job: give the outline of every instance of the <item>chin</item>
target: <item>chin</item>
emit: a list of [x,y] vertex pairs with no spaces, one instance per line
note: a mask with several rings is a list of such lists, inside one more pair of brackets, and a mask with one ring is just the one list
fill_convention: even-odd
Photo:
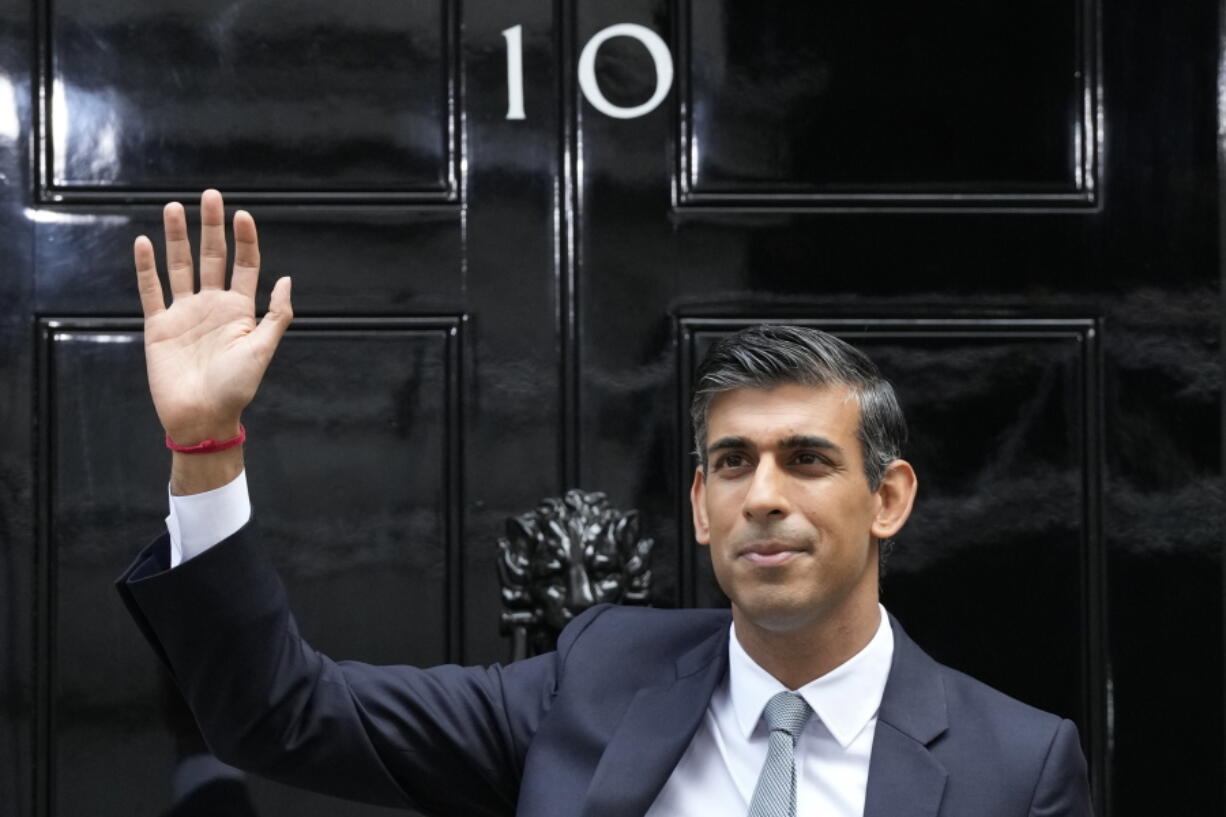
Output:
[[749,603],[735,605],[741,617],[751,624],[763,630],[780,633],[795,631],[813,623],[816,618],[820,618],[820,614],[815,611],[811,602],[807,604],[799,600],[773,598],[747,600]]

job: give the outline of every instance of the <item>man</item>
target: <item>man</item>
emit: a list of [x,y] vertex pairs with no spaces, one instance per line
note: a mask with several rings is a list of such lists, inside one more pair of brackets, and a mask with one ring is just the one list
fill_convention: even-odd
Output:
[[695,527],[733,611],[662,611],[602,606],[581,615],[562,633],[556,652],[502,667],[421,669],[332,662],[303,643],[248,515],[239,422],[292,315],[288,278],[277,282],[265,320],[254,323],[254,296],[259,260],[254,221],[243,211],[234,216],[235,264],[231,288],[225,289],[225,240],[221,196],[204,193],[200,291],[195,290],[183,208],[166,208],[167,265],[174,302],[165,307],[149,240],[141,236],[135,248],[151,393],[174,453],[170,531],[143,552],[120,580],[120,590],[148,639],[175,674],[212,749],[225,761],[275,779],[345,797],[443,814],[602,815],[866,815],[870,817],[1011,817],[1090,814],[1084,761],[1072,723],[1032,709],[938,664],[918,649],[877,603],[879,544],[898,533],[910,513],[918,482],[911,466],[899,457],[905,426],[890,386],[864,355],[824,333],[785,327],[749,329],[717,345],[699,370],[693,415],[700,459],[691,490]]

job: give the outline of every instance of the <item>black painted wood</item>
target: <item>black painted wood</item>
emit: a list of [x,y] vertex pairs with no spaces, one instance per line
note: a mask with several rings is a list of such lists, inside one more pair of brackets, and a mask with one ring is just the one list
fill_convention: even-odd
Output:
[[[459,319],[305,319],[293,327],[245,422],[255,439],[248,454],[260,464],[249,476],[253,497],[278,497],[260,512],[271,551],[279,561],[304,633],[320,650],[357,661],[429,664],[460,660],[460,539],[451,510],[460,504],[459,472],[453,467],[462,417],[458,381],[461,340]],[[164,480],[165,458],[155,444],[115,449],[114,429],[157,427],[145,391],[139,322],[111,319],[67,319],[42,322],[44,449],[48,457],[48,522],[39,550],[45,555],[38,617],[46,622],[39,707],[48,725],[42,752],[51,771],[48,811],[59,814],[160,811],[165,786],[114,786],[134,766],[165,783],[178,757],[176,746],[192,740],[191,721],[167,722],[163,673],[116,604],[110,586],[115,564],[130,559],[133,543],[149,537],[149,520],[164,513],[164,495],[132,490],[132,483]],[[338,806],[282,786],[254,783],[253,800],[264,813],[309,813]]]
[[715,9],[685,0],[677,8],[681,118],[679,189],[681,205],[787,207],[1048,207],[1094,204],[1099,144],[1097,4],[1091,0],[1059,0],[1014,6],[952,2],[913,7],[892,3],[844,4],[725,2]]
[[[1004,128],[1004,112],[954,123],[970,134],[990,122],[995,137],[968,145],[947,134],[948,162],[920,162],[931,130],[903,143],[914,120],[885,111],[846,125],[827,115],[836,75],[847,105],[871,105],[891,88],[881,77],[838,70],[866,53],[839,49],[778,67],[815,47],[800,29],[817,17],[906,19],[917,12],[905,4],[836,10],[800,3],[745,12],[731,24],[739,3],[710,8],[645,0],[616,5],[580,3],[574,34],[578,44],[612,22],[631,21],[671,34],[685,60],[676,72],[691,83],[675,106],[629,122],[604,118],[580,99],[578,256],[581,474],[583,481],[643,510],[669,561],[660,569],[660,604],[718,600],[691,546],[683,494],[693,475],[681,382],[694,361],[688,333],[695,322],[803,321],[854,329],[895,373],[916,423],[921,495],[914,522],[899,536],[895,573],[885,578],[885,600],[933,653],[1078,721],[1091,762],[1096,797],[1107,815],[1138,815],[1170,810],[1168,779],[1184,781],[1198,813],[1221,811],[1223,766],[1220,407],[1221,323],[1214,143],[1216,9],[1189,3],[1154,15],[1140,5],[1084,6],[1087,37],[1044,52],[1042,71],[1059,69],[1065,91],[1024,72],[1004,77],[991,59],[965,59],[960,96],[990,75],[994,92],[1032,82],[1029,93],[1067,94],[1098,30],[1102,48],[1098,108],[1087,117],[1072,107],[1021,106],[1007,115],[1033,119]],[[1026,156],[1002,147],[1041,121],[1104,125],[1097,191],[1083,203],[976,197],[1069,183],[1040,161],[1012,174],[1058,142],[1026,143]],[[950,7],[917,25],[942,27],[940,42],[984,56],[982,8]],[[643,49],[627,42],[613,60],[625,104],[648,96],[655,76]],[[882,325],[1000,323],[980,340],[881,339]],[[850,34],[888,67],[923,45],[887,26]],[[1082,328],[1051,344],[1030,335],[1041,321],[1072,321]],[[1174,728],[1157,700],[1186,700],[1198,716]],[[990,40],[997,55],[1023,48],[1021,25]],[[790,119],[768,103],[799,87]],[[1202,748],[1154,756],[1163,739]],[[766,38],[792,49],[752,59]],[[701,199],[704,167],[715,171],[710,198]],[[1065,140],[1066,168],[1087,158]],[[1039,4],[1018,14],[1054,14],[1055,4]],[[716,77],[721,47],[735,64]],[[829,146],[851,134],[860,140],[841,152]],[[1043,26],[1038,40],[1078,26]],[[932,77],[899,77],[911,89]],[[1009,647],[988,649],[999,632]],[[1011,338],[1007,325],[1031,326]]]
[[40,193],[44,201],[164,199],[170,190],[191,193],[209,185],[258,197],[312,199],[454,201],[458,195],[457,60],[455,4],[439,0],[426,3],[362,0],[342,5],[266,2],[221,7],[204,3],[174,10],[132,2],[97,3],[62,0],[46,6],[43,22],[44,109],[40,123]]
[[[108,586],[111,576],[162,525],[167,460],[144,388],[129,247],[136,233],[158,233],[161,202],[215,184],[258,218],[267,268],[260,304],[277,274],[294,274],[297,322],[248,416],[252,494],[309,635],[333,655],[382,661],[502,660],[495,542],[504,519],[570,487],[606,491],[615,506],[638,509],[657,544],[653,601],[662,606],[723,603],[690,536],[686,492],[692,467],[684,391],[694,360],[712,337],[748,322],[783,319],[827,327],[862,344],[896,380],[910,417],[922,498],[884,577],[885,602],[933,654],[1080,725],[1102,814],[1117,817],[1170,813],[1207,814],[1223,812],[1222,328],[1217,90],[1219,8],[1207,0],[1175,4],[1049,0],[1015,7],[987,4],[694,3],[690,0],[259,3],[169,9],[150,3],[0,0],[0,475],[0,811],[39,817],[160,812],[182,736],[183,715]],[[640,118],[611,119],[586,100],[574,69],[586,43],[606,26],[633,22],[661,35],[674,56],[675,83],[661,107]],[[652,96],[657,72],[642,43],[614,37],[596,55],[596,78],[610,103],[631,107]],[[257,783],[254,798],[262,814],[371,814],[371,809]],[[525,120],[507,120],[506,28],[522,25]]]

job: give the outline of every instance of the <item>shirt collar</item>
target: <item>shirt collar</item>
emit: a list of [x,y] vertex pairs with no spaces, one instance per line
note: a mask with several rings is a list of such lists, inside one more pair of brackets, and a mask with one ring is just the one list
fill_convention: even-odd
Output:
[[[880,615],[879,626],[874,636],[863,649],[839,666],[795,691],[802,696],[841,746],[846,749],[876,714],[880,706],[892,660],[894,644],[893,634],[884,608],[879,605]],[[729,692],[738,723],[746,739],[753,733],[770,698],[786,688],[748,655],[739,643],[733,626],[729,640]]]

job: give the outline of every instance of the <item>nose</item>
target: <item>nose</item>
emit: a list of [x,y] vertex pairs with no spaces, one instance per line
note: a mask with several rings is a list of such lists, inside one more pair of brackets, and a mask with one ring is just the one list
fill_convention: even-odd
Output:
[[786,475],[770,456],[762,458],[755,469],[744,500],[743,512],[747,520],[761,523],[786,516],[790,511],[785,488]]

